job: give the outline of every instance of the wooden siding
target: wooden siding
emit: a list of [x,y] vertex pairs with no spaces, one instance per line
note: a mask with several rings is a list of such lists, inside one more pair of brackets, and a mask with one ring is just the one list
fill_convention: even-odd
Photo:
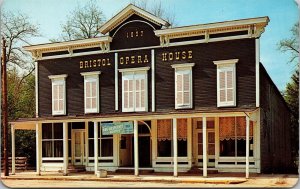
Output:
[[[208,43],[177,47],[162,48],[155,51],[156,55],[156,105],[157,111],[173,111],[175,106],[174,69],[170,67],[172,64],[185,63],[195,63],[193,70],[193,101],[194,109],[209,109],[217,107],[217,92],[216,65],[212,62],[216,60],[236,59],[240,59],[236,65],[237,87],[237,107],[244,108],[248,108],[255,107],[255,39],[243,39],[241,40],[236,40],[220,42]],[[162,53],[167,52],[177,52],[188,51],[193,50],[192,59],[188,59],[176,61],[162,62]],[[227,108],[219,108],[222,109],[229,109]]]
[[261,142],[260,146],[261,154],[261,173],[287,173],[291,171],[292,159],[290,135],[290,116],[291,118],[290,112],[282,96],[277,88],[270,78],[262,64],[260,64],[260,102],[261,106],[260,121],[260,134]]
[[[114,112],[114,98],[115,100],[114,91],[114,54],[103,54],[97,55],[70,58],[62,59],[56,59],[39,61],[39,87],[38,85],[39,93],[39,116],[52,116],[52,109],[51,100],[52,96],[51,91],[51,80],[47,77],[50,75],[68,74],[68,77],[66,79],[66,83],[67,91],[66,89],[67,99],[67,115],[84,115],[84,77],[79,73],[83,72],[94,71],[98,70],[102,72],[99,77],[100,86],[99,84],[100,94],[100,112]],[[103,58],[109,58],[111,66],[104,66],[80,69],[80,61],[85,61],[102,59]]]
[[[152,46],[156,46],[160,44],[160,42],[159,37],[155,36],[153,28],[157,29],[161,28],[160,27],[136,15],[133,15],[123,22],[124,23],[128,22],[130,21],[131,22],[123,26],[122,25],[122,24],[118,27],[110,32],[110,36],[114,36],[110,46],[112,50],[119,49],[135,48],[140,47]],[[143,31],[142,37],[141,35],[140,31]],[[131,37],[131,32],[133,32],[133,37]],[[149,24],[147,24],[143,22],[147,22]],[[139,21],[144,21],[142,22],[137,22]]]
[[[199,44],[176,47],[160,48],[155,49],[155,82],[156,92],[155,96],[156,100],[155,104],[156,108],[156,112],[184,112],[203,110],[227,110],[237,111],[240,109],[255,108],[255,39],[242,39],[229,41]],[[114,81],[115,77],[114,72],[114,53],[107,53],[105,54],[93,55],[61,59],[56,59],[39,61],[39,116],[51,116],[52,112],[51,101],[51,81],[48,77],[49,75],[68,74],[66,81],[67,87],[67,115],[74,116],[84,115],[84,80],[80,73],[90,71],[101,70],[100,79],[100,114],[105,114],[120,113],[122,110],[122,74],[118,72],[119,85],[118,89],[119,95],[119,111],[115,111],[115,100]],[[226,59],[240,59],[236,65],[237,79],[237,106],[230,108],[217,108],[216,65],[212,64],[214,60],[223,60]],[[194,63],[193,72],[193,108],[185,110],[175,110],[174,70],[171,66],[172,64],[187,63],[187,62]],[[122,58],[135,56],[135,63],[127,62],[129,63],[118,64],[118,69],[127,68],[151,66],[151,49],[146,50],[126,51],[118,53],[118,61]],[[189,50],[193,51],[191,59],[171,61],[162,62],[162,53],[171,52],[181,52],[186,51],[186,54]],[[79,61],[99,60],[97,59],[110,58],[110,66],[105,66],[86,68],[80,69]],[[148,73],[148,111],[151,111],[151,78],[151,67]],[[137,56],[145,57],[146,54],[149,62],[137,63]]]

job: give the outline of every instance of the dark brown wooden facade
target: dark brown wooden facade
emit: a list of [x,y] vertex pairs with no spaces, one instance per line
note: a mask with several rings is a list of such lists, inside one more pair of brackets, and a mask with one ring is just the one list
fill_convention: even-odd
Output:
[[[31,52],[37,55],[39,50],[44,51],[37,58],[37,78],[38,114],[36,119],[41,127],[52,121],[56,123],[66,123],[70,126],[80,124],[88,137],[85,142],[92,152],[93,136],[89,136],[101,121],[134,121],[137,126],[147,125],[149,130],[149,146],[146,151],[148,164],[159,171],[172,167],[173,160],[170,153],[167,157],[158,156],[158,134],[157,119],[168,119],[171,124],[177,123],[177,119],[186,119],[186,149],[180,163],[183,171],[187,171],[193,166],[203,166],[204,159],[201,150],[205,144],[199,141],[203,135],[204,119],[212,123],[206,132],[214,136],[213,142],[214,148],[208,159],[213,160],[209,164],[221,171],[230,171],[237,172],[252,169],[251,172],[263,173],[274,172],[285,172],[291,167],[290,130],[289,125],[290,113],[280,93],[268,75],[263,66],[259,64],[259,37],[268,21],[268,17],[238,21],[214,23],[205,25],[189,26],[172,30],[165,27],[160,20],[152,17],[141,11],[144,16],[129,11],[123,15],[114,17],[102,31],[105,36],[98,39],[105,40],[96,46],[90,46],[74,42],[58,43],[51,46],[32,47]],[[142,68],[147,71],[147,111],[127,112],[122,110],[122,71],[133,68]],[[238,60],[234,63],[236,76],[235,84],[236,96],[235,105],[220,107],[217,99],[218,91],[217,80],[218,62],[226,60]],[[192,65],[192,108],[176,109],[175,98],[175,72],[174,65]],[[100,71],[99,80],[99,113],[85,113],[84,95],[84,73]],[[62,115],[53,115],[52,108],[52,81],[48,76],[66,75],[66,113]],[[237,127],[237,117],[245,117],[245,127],[251,127],[251,136],[238,136],[236,131],[233,138],[226,138],[228,143],[219,137],[219,121],[221,117],[229,117],[235,120],[232,128]],[[123,164],[120,162],[122,148],[118,145],[125,140],[131,145],[133,137],[118,134],[111,136],[111,153],[109,159],[102,159],[112,171]],[[223,146],[230,145],[236,150],[230,149],[233,154],[227,155],[220,155],[221,141]],[[92,156],[88,154],[84,157],[88,170],[93,170],[94,160]],[[245,161],[246,148],[250,154],[250,164]],[[243,158],[238,155],[237,148],[242,149]],[[122,156],[133,156],[133,150]],[[143,117],[143,120],[136,120],[138,116]],[[154,150],[156,154],[152,158],[151,154]],[[87,40],[81,43],[92,43]],[[95,137],[96,144],[99,138]],[[199,144],[204,145],[198,149]],[[242,133],[247,133],[245,128]],[[64,162],[69,157],[64,157]],[[107,45],[104,49],[103,44]],[[171,142],[169,146],[171,151]]]

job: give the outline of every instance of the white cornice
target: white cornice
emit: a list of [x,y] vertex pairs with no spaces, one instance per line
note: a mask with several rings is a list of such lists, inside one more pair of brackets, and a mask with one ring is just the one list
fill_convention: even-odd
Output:
[[260,29],[265,27],[268,23],[270,18],[266,17],[260,17],[258,18],[254,18],[238,20],[220,22],[216,23],[202,24],[198,25],[186,26],[182,27],[172,28],[157,30],[155,31],[155,35],[160,36],[171,36],[173,39],[175,35],[184,35],[184,33],[189,33],[194,32],[195,35],[203,34],[204,36],[207,31],[211,33],[220,33],[220,31],[228,30],[227,31],[233,30],[237,31],[235,30],[249,29],[249,27],[253,27],[253,29],[258,31],[259,29],[260,34],[264,31]]
[[101,37],[78,40],[77,40],[62,42],[51,43],[34,45],[28,46],[23,46],[23,48],[27,51],[31,52],[34,57],[37,58],[42,58],[41,54],[45,52],[66,51],[68,51],[71,55],[74,49],[92,48],[93,47],[99,47],[104,51],[108,51],[109,49],[109,44],[112,40],[113,39],[109,36],[101,36]]
[[100,27],[99,31],[103,34],[106,34],[113,29],[118,26],[122,22],[131,16],[131,15],[136,14],[158,25],[169,26],[169,23],[166,21],[134,5],[130,4],[104,24]]

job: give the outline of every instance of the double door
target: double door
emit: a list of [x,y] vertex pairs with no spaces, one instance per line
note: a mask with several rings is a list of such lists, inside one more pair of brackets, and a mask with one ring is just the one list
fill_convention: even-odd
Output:
[[86,161],[85,154],[85,130],[83,129],[76,129],[72,130],[72,163],[75,165],[84,165],[85,161]]
[[[198,120],[194,120],[193,125],[193,131],[194,135],[193,136],[194,140],[193,142],[194,146],[193,149],[193,153],[195,160],[195,165],[201,167],[203,166],[203,136],[202,121],[203,120],[199,119]],[[206,139],[207,137],[206,143],[207,145],[208,167],[215,167],[215,130],[214,119],[208,119],[207,122],[207,132]]]

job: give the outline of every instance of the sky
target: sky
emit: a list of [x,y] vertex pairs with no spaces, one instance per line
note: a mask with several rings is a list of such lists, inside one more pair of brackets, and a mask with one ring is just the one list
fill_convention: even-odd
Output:
[[[286,83],[288,83],[295,67],[295,64],[288,63],[290,58],[290,54],[282,52],[278,50],[278,44],[280,40],[291,37],[291,29],[295,23],[299,21],[299,13],[297,5],[294,0],[160,0],[164,9],[169,12],[175,15],[175,22],[177,26],[181,26],[197,24],[201,24],[224,21],[265,16],[269,17],[270,21],[261,37],[260,43],[261,47],[261,61],[274,82],[281,91],[285,89]],[[39,25],[40,30],[42,37],[31,39],[32,44],[49,43],[49,39],[58,38],[61,32],[61,26],[66,20],[70,12],[78,5],[82,5],[88,0],[4,0],[2,7],[7,11],[19,12],[27,14],[30,18],[31,22]],[[96,0],[104,14],[107,20],[116,14],[128,5],[132,1],[128,0]],[[159,0],[148,0],[149,5],[159,2]]]

